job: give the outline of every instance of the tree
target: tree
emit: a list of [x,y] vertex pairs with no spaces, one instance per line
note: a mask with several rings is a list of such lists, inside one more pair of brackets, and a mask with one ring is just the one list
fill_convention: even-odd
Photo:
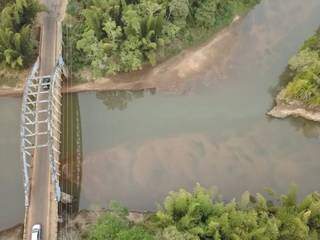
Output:
[[1,12],[0,25],[0,61],[8,66],[12,68],[20,68],[28,65],[30,60],[34,57],[36,48],[36,44],[32,30],[31,26],[34,22],[36,16],[38,12],[42,11],[44,8],[39,4],[37,0],[17,0],[14,2],[8,3]]
[[217,6],[219,2],[219,0],[205,0],[201,2],[198,8],[195,13],[195,17],[197,25],[200,26],[207,28],[211,28],[215,26],[217,15]]

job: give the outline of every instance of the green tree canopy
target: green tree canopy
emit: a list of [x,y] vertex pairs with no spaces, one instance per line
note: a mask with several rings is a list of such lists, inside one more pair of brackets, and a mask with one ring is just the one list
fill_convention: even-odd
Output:
[[29,61],[34,58],[36,48],[36,44],[34,35],[32,27],[34,23],[37,13],[45,9],[39,4],[37,0],[16,0],[14,1],[7,1],[5,5],[0,14],[0,62],[12,68],[19,68],[30,65]]

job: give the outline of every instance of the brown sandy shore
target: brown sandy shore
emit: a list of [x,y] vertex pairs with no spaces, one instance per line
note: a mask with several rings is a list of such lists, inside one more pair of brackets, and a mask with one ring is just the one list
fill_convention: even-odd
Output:
[[289,102],[284,99],[284,90],[282,90],[278,95],[276,98],[276,105],[272,110],[267,113],[270,116],[277,118],[283,119],[291,116],[296,117],[301,117],[311,121],[320,122],[320,107],[315,107],[313,108],[309,107],[302,103],[298,101],[291,101]]
[[[81,239],[81,234],[87,231],[89,227],[97,221],[99,217],[100,217],[108,211],[106,210],[101,209],[97,210],[81,210],[73,219],[69,220],[67,224],[60,230],[61,236],[62,234],[62,239],[75,239],[73,240]],[[0,232],[0,240],[22,240],[23,228],[23,224],[19,224],[11,228]],[[145,217],[149,213],[139,212],[130,212],[128,218],[131,221],[137,223],[143,221]]]
[[[74,84],[69,84],[64,87],[63,92],[68,93],[91,91],[124,90],[134,90],[155,89],[159,91],[181,93],[187,90],[190,83],[199,74],[204,70],[208,68],[214,69],[218,74],[222,72],[221,68],[225,67],[230,52],[234,43],[234,39],[236,34],[236,27],[241,19],[238,15],[234,20],[232,24],[217,33],[208,41],[200,46],[191,48],[183,51],[179,54],[161,63],[154,67],[146,66],[143,70],[129,73],[121,73],[114,76],[98,78],[95,78],[87,71],[80,72],[86,83]],[[0,87],[0,96],[21,96],[23,92],[23,84],[17,87]]]

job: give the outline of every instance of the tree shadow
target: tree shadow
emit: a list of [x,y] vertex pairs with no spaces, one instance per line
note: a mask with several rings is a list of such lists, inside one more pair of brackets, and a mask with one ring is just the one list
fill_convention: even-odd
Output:
[[302,118],[288,118],[289,123],[294,127],[297,132],[301,132],[306,138],[315,139],[319,138],[320,134],[320,125],[317,123],[312,121],[306,120]]
[[149,89],[145,90],[133,91],[121,90],[117,90],[101,92],[97,92],[96,95],[97,99],[102,100],[103,104],[107,106],[108,110],[120,110],[120,111],[124,110],[128,107],[129,103],[135,100],[136,99],[142,98],[147,95],[154,95],[155,93],[155,89]]

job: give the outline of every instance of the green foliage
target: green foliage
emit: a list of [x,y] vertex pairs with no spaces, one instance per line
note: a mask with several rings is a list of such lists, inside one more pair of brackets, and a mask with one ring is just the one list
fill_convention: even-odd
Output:
[[9,3],[15,2],[13,1],[15,0],[0,0],[0,11],[2,11],[5,6]]
[[316,34],[306,41],[299,53],[290,59],[289,63],[289,67],[293,72],[293,78],[284,91],[286,100],[288,101],[293,100],[297,100],[309,106],[320,106],[320,30]]
[[174,226],[170,226],[161,231],[159,231],[156,236],[155,239],[158,240],[199,240],[199,237],[193,235],[186,232],[181,232]]
[[302,72],[306,71],[311,68],[315,68],[315,69],[319,68],[320,64],[320,60],[319,55],[316,51],[311,50],[310,48],[308,48],[301,50],[296,56],[292,57],[289,61],[289,68],[294,71],[298,72]]
[[98,220],[97,224],[93,225],[89,231],[85,239],[92,240],[152,240],[153,238],[146,230],[139,226],[135,226],[127,219],[128,211],[127,209],[123,208],[117,203],[111,203],[110,208],[111,212],[106,214]]
[[315,240],[320,238],[320,194],[315,192],[309,195],[299,203],[297,199],[297,187],[292,187],[287,195],[279,196],[272,193],[268,201],[262,194],[251,195],[248,191],[242,195],[239,201],[233,200],[228,203],[223,202],[216,193],[214,194],[199,185],[197,185],[192,193],[182,189],[177,192],[170,192],[168,197],[165,200],[161,209],[142,224],[135,225],[126,219],[128,212],[117,204],[113,204],[113,211],[107,214],[99,220],[97,224],[92,227],[90,231],[87,239],[94,240],[116,239],[117,240],[136,240],[140,239],[151,240],[270,240]]
[[267,200],[260,194],[252,197],[247,191],[243,195],[238,203],[234,200],[229,203],[224,203],[214,196],[208,191],[198,185],[192,193],[182,190],[170,193],[163,204],[163,208],[156,213],[156,219],[152,221],[158,224],[159,229],[157,236],[161,236],[157,239],[235,239],[266,240],[317,239],[320,228],[319,222],[320,212],[320,194],[314,193],[308,196],[299,204],[296,197],[297,193],[296,188],[292,188],[288,194],[275,198],[274,203],[279,202],[278,206]]
[[5,5],[0,14],[0,63],[4,64],[12,68],[21,68],[28,65],[30,63],[30,59],[34,58],[36,48],[36,44],[33,33],[32,29],[32,25],[38,12],[42,11],[43,7],[38,3],[38,0],[14,0],[16,1],[11,1]]
[[[122,71],[126,72],[141,69],[145,62],[154,65],[160,57],[168,55],[172,49],[180,49],[186,43],[192,42],[208,32],[212,32],[231,21],[236,14],[250,8],[261,0],[130,0],[70,0],[68,7],[69,16],[65,22],[64,28],[65,32],[64,36],[68,49],[73,52],[67,58],[68,64],[74,66],[76,70],[86,65],[90,65],[91,70],[97,75],[110,74]],[[198,29],[202,29],[200,36]]]

